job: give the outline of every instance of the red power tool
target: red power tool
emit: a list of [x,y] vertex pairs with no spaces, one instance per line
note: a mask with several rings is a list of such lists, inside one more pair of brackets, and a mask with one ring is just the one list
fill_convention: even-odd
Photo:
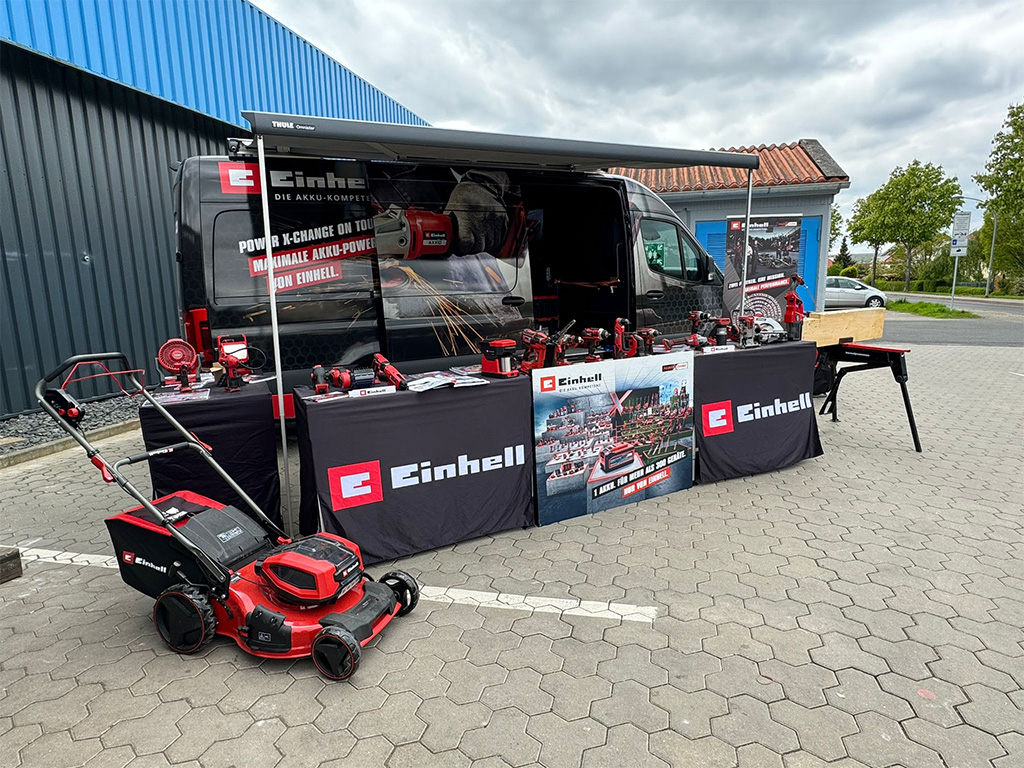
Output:
[[177,382],[181,392],[188,392],[196,379],[195,375],[199,367],[199,359],[196,351],[191,344],[180,338],[171,338],[160,347],[157,354],[157,364],[167,373],[172,375],[164,379],[165,385]]
[[[573,338],[577,341],[573,346],[580,347],[587,347],[588,355],[584,358],[584,362],[596,362],[603,359],[603,345],[613,335],[604,328],[593,327],[584,329],[581,335]],[[602,348],[599,354],[599,348]]]
[[[434,256],[443,257],[450,254],[458,236],[458,220],[454,215],[432,212],[415,208],[405,209],[393,205],[374,217],[375,241],[378,256],[411,259]],[[498,252],[492,255],[502,259],[514,258],[518,256],[525,238],[526,226],[525,210],[520,204],[509,210],[509,230]]]
[[643,328],[633,332],[629,331],[629,321],[624,318],[617,318],[615,322],[613,343],[614,351],[614,357],[618,359],[653,354],[654,341],[659,332],[652,328]]
[[784,322],[789,340],[794,341],[802,339],[802,329],[805,315],[803,303],[797,293],[797,286],[804,285],[804,281],[799,275],[795,273],[790,276],[790,287],[785,295],[786,303],[786,308],[784,316]]
[[393,385],[399,390],[406,390],[408,382],[407,377],[403,374],[381,354],[378,353],[373,355],[372,362],[374,374],[381,381],[386,381]]
[[245,383],[243,376],[251,372],[247,365],[249,358],[249,349],[246,336],[242,334],[240,338],[221,336],[217,337],[218,361],[224,369],[224,373],[220,382],[227,392],[237,392]]
[[481,361],[481,374],[488,376],[502,378],[510,378],[519,374],[519,370],[514,365],[514,358],[516,347],[515,341],[511,339],[499,339],[485,343]]
[[522,339],[525,350],[520,366],[521,372],[526,373],[534,369],[546,368],[558,365],[567,365],[564,356],[569,329],[576,323],[572,320],[556,334],[550,336],[540,329],[527,329],[523,331]]

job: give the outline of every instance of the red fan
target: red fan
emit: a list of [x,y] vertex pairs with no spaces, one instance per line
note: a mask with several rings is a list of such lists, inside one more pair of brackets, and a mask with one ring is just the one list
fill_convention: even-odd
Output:
[[174,338],[165,342],[160,348],[157,354],[157,363],[170,377],[164,383],[170,383],[175,380],[180,383],[181,391],[187,391],[194,380],[194,375],[199,367],[199,359],[196,350],[185,340],[178,338]]

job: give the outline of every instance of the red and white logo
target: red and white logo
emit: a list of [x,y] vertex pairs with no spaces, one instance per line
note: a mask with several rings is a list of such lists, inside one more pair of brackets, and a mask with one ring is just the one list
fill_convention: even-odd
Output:
[[732,432],[734,428],[732,403],[730,399],[713,403],[703,404],[702,409],[702,430],[705,437]]
[[743,226],[743,221],[738,220],[730,222],[730,230],[742,230]]
[[546,376],[541,378],[540,383],[540,392],[552,392],[556,391],[556,377],[552,376]]
[[327,472],[331,498],[332,508],[336,511],[353,507],[383,501],[380,461],[370,461],[329,468]]
[[131,552],[124,551],[122,555],[123,561],[128,564],[134,564],[135,558],[135,554]]
[[218,167],[222,194],[259,194],[261,190],[260,186],[259,167],[257,163],[230,162],[219,162]]

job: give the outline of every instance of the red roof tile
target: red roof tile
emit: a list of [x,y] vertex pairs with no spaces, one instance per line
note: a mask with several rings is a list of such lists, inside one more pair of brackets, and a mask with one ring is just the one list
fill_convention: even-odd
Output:
[[[760,168],[754,172],[754,187],[760,187],[835,182],[849,182],[849,178],[815,139],[809,139],[789,144],[751,147],[728,148],[719,151],[757,153],[760,158]],[[657,193],[746,188],[746,171],[739,169],[698,166],[694,167],[659,169],[614,168],[610,172],[635,179]]]

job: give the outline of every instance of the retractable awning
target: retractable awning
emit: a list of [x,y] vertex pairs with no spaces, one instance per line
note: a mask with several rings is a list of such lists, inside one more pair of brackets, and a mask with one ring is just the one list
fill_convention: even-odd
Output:
[[370,160],[582,171],[605,169],[612,167],[648,168],[675,168],[687,166],[714,166],[755,170],[760,163],[756,154],[748,154],[523,136],[339,119],[245,111],[241,114],[251,124],[253,133],[262,136],[268,151],[286,151],[297,154]]

